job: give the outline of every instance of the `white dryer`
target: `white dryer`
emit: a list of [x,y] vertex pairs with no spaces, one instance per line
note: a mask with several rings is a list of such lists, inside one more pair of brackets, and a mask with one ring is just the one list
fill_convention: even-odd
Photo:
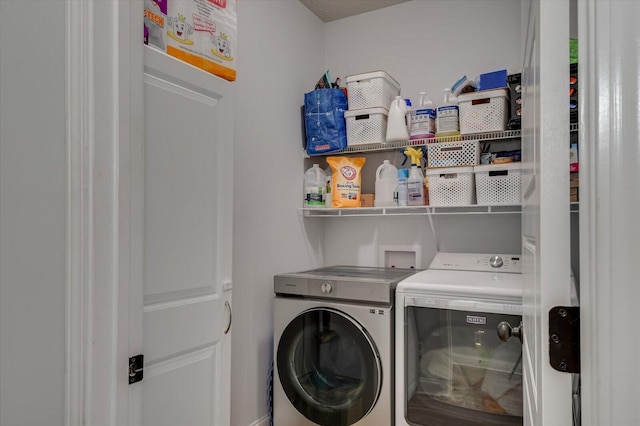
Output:
[[523,286],[520,255],[497,255],[437,253],[428,270],[416,273],[399,283],[396,289],[396,398],[395,421],[396,426],[429,425],[501,426],[522,425],[522,381],[521,342],[515,337],[504,343],[498,336],[497,327],[504,320],[515,327],[521,323]]
[[394,313],[393,309],[394,291],[398,282],[417,271],[410,269],[393,269],[347,266],[335,266],[315,270],[278,275],[274,277],[274,361],[273,384],[273,418],[275,426],[300,426],[315,425],[338,426],[388,426],[393,423]]

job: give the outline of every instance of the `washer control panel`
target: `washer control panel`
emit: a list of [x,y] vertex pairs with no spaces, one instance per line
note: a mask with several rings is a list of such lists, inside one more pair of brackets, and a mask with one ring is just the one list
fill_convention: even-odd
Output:
[[459,253],[437,253],[430,265],[429,269],[445,270],[468,271],[500,272],[507,273],[522,273],[521,256],[508,254],[481,254]]

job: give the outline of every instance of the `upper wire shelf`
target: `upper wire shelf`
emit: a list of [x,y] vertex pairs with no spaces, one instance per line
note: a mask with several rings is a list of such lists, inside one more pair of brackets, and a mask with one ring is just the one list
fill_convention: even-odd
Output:
[[[395,150],[407,147],[426,146],[427,144],[449,142],[473,140],[484,141],[490,141],[509,140],[521,138],[521,129],[480,133],[456,136],[428,138],[386,143],[361,144],[348,146],[342,150],[329,153],[325,153],[313,155],[312,157],[317,157],[346,154],[347,153],[358,153]],[[580,129],[578,123],[570,123],[570,132],[576,132]]]
[[478,133],[474,134],[455,136],[427,138],[403,141],[395,142],[383,143],[361,144],[348,146],[343,150],[313,155],[315,157],[322,156],[339,155],[347,153],[356,153],[382,151],[386,151],[399,149],[407,147],[426,146],[427,144],[447,142],[464,141],[469,140],[490,141],[516,139],[521,138],[521,130],[511,130],[495,132]]

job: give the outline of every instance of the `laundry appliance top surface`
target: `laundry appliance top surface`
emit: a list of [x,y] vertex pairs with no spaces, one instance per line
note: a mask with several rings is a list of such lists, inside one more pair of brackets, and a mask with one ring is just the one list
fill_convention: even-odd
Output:
[[320,277],[332,279],[341,279],[345,278],[350,280],[354,279],[372,281],[382,281],[391,283],[399,281],[416,272],[416,269],[387,268],[375,267],[353,266],[338,265],[325,267],[299,272],[280,275],[289,275],[315,277]]
[[278,295],[290,295],[332,299],[338,299],[364,302],[393,303],[393,292],[396,287],[397,283],[418,271],[414,269],[387,268],[337,265],[299,272],[279,274],[274,277],[274,292]]
[[519,255],[466,254],[454,253],[437,253],[427,270],[421,271],[405,279],[398,284],[396,291],[400,293],[413,293],[455,296],[467,295],[484,298],[498,298],[521,299],[523,290],[521,259]]

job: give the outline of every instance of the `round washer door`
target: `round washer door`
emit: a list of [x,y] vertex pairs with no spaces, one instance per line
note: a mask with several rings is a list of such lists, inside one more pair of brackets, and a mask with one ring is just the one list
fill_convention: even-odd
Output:
[[278,345],[277,356],[278,375],[282,386],[288,398],[297,410],[308,419],[320,425],[352,425],[368,414],[375,405],[380,392],[382,381],[382,371],[378,352],[368,333],[353,318],[342,312],[331,308],[313,308],[302,313],[289,323],[282,334]]

